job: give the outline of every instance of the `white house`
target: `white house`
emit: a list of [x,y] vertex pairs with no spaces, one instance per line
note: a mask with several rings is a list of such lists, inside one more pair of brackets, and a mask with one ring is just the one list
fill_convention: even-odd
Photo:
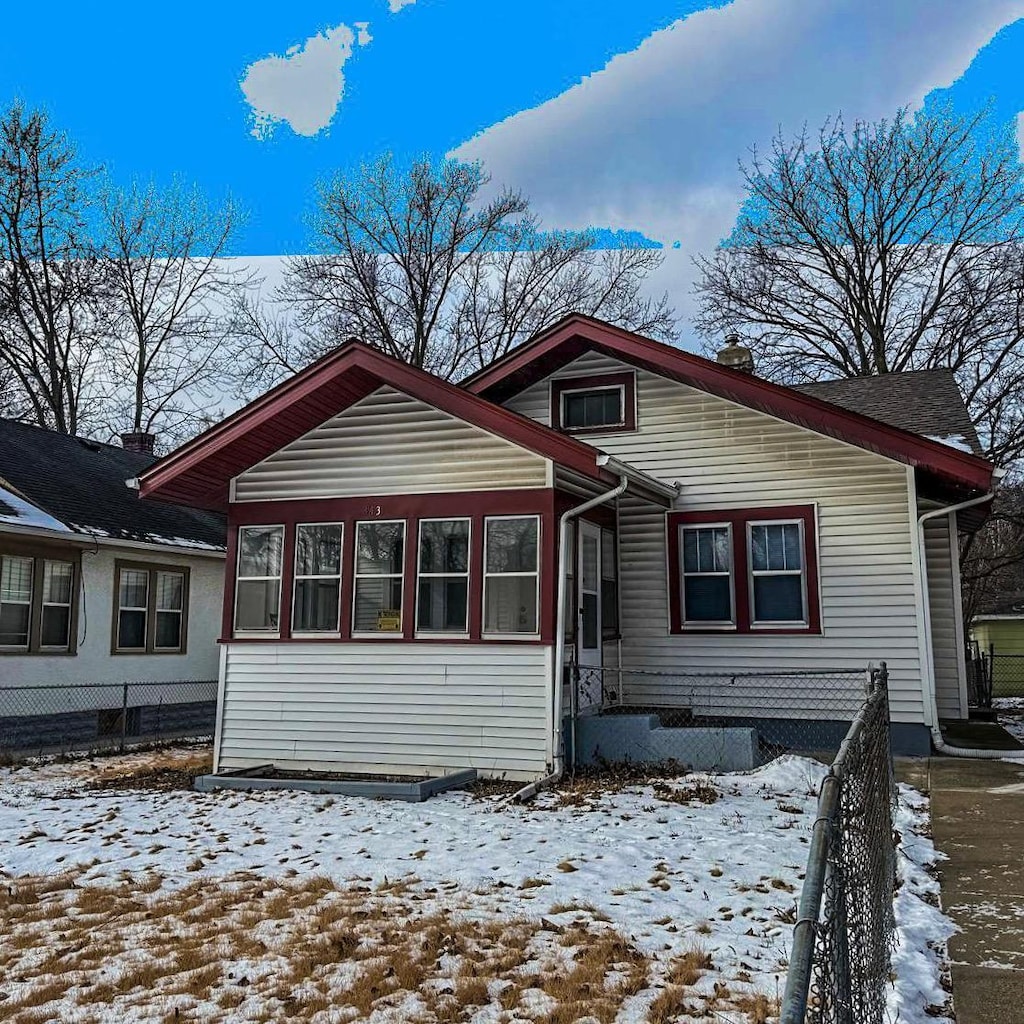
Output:
[[[142,473],[141,495],[228,514],[228,571],[223,609],[216,770],[272,764],[280,768],[437,775],[459,767],[528,780],[548,773],[562,752],[563,665],[621,670],[616,705],[674,706],[763,729],[782,719],[830,717],[810,670],[863,671],[870,662],[888,661],[894,746],[899,752],[926,753],[937,718],[967,716],[956,540],[983,520],[996,470],[977,453],[977,440],[952,375],[942,370],[790,389],[585,317],[573,315],[458,387],[350,342]],[[755,706],[737,701],[720,681],[740,672],[776,673],[802,689],[799,711],[781,703],[767,678]],[[601,713],[610,698],[599,686],[591,707],[571,711]],[[847,720],[860,696],[851,685]]]
[[154,462],[151,435],[125,435],[126,448],[106,445],[7,420],[0,420],[0,746],[7,748],[89,741],[106,733],[146,734],[156,728],[212,724],[212,687],[218,671],[218,624],[223,591],[225,528],[222,516],[185,507],[141,501],[130,482]]

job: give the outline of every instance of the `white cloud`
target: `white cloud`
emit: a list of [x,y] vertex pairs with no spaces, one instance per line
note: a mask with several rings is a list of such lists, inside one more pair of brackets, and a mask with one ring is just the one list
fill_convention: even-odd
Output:
[[342,69],[350,57],[355,44],[363,45],[370,41],[367,22],[357,23],[358,39],[349,26],[342,24],[311,37],[303,43],[290,47],[284,55],[271,55],[249,65],[239,85],[252,110],[253,134],[260,139],[268,138],[281,122],[287,123],[297,135],[311,137],[328,127],[343,97],[345,81]]
[[603,226],[636,228],[666,243],[682,240],[681,249],[669,249],[657,286],[668,289],[679,309],[687,312],[691,254],[711,249],[732,226],[744,192],[736,161],[748,154],[751,143],[766,144],[780,125],[789,133],[808,123],[812,128],[840,109],[848,118],[884,116],[902,104],[919,104],[929,89],[953,82],[998,29],[1024,13],[1024,0],[874,0],[833,0],[824,4],[801,0],[736,0],[728,6],[696,13],[651,36],[635,51],[615,57],[607,66],[554,99],[501,122],[455,149],[454,156],[484,160],[496,183],[524,189],[547,225],[566,227]]
[[388,0],[390,13],[396,13],[404,7],[412,4],[416,2],[416,0]]

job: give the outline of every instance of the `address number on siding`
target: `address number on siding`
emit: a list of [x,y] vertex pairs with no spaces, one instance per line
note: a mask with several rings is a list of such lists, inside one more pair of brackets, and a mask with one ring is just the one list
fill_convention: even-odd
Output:
[[372,504],[365,507],[364,514],[369,518],[380,517],[383,513],[381,504]]

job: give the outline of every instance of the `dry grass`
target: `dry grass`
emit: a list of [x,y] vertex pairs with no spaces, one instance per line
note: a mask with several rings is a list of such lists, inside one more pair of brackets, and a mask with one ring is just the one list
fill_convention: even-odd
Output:
[[23,880],[0,889],[0,917],[10,924],[0,939],[0,973],[6,982],[0,1017],[15,1024],[73,1017],[87,1019],[92,1008],[134,1019],[181,1021],[268,1020],[310,1021],[330,1010],[331,1020],[356,1021],[388,1006],[397,1014],[405,999],[417,995],[422,1022],[463,1022],[487,1005],[520,1021],[567,1024],[586,1016],[604,1024],[614,1021],[625,1001],[649,986],[650,960],[584,904],[570,907],[582,914],[563,928],[549,930],[541,920],[466,913],[456,900],[443,906],[410,876],[372,890],[358,885],[339,887],[323,877],[271,880],[247,874],[217,879],[188,878],[173,888],[151,874],[104,885],[87,885],[71,875]]

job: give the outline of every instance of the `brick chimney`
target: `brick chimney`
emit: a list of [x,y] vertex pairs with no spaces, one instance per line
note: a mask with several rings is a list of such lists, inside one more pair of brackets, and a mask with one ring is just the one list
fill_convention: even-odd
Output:
[[725,337],[725,346],[717,352],[717,362],[721,364],[750,374],[754,373],[754,362],[751,350],[742,344],[739,335],[731,334]]
[[140,431],[136,432],[125,432],[120,435],[121,444],[124,450],[149,455],[153,455],[156,438],[154,434],[146,432]]

